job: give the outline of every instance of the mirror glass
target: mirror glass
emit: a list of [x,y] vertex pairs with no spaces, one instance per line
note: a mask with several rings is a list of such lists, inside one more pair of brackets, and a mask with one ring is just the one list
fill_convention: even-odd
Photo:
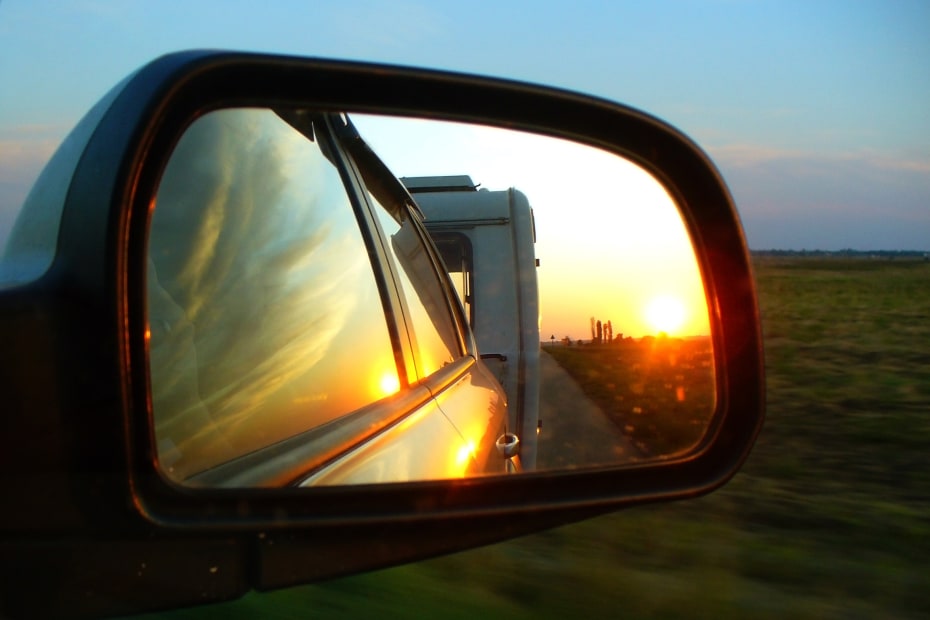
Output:
[[[221,110],[199,118],[183,134],[163,171],[152,219],[147,267],[149,372],[159,470],[172,481],[191,486],[256,486],[376,483],[641,463],[684,455],[703,438],[715,410],[716,388],[707,304],[692,246],[673,199],[646,170],[613,154],[560,139],[498,128],[420,119],[249,108]],[[408,207],[398,176],[417,204]]]

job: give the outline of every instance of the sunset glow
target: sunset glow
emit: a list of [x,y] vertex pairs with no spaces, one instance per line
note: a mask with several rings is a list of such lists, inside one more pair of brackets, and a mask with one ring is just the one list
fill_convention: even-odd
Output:
[[[683,337],[710,334],[705,295],[693,248],[675,202],[662,184],[643,168],[610,152],[568,141],[516,131],[447,122],[351,115],[363,136],[397,176],[468,174],[480,188],[495,191],[514,188],[526,195],[534,212],[540,305],[540,333],[542,338],[585,340],[596,338],[590,318],[611,324],[612,337],[640,337],[661,331]],[[662,296],[678,299],[678,310],[666,302],[646,314],[643,309]]]
[[677,335],[685,320],[686,316],[685,306],[679,298],[671,295],[662,295],[652,299],[644,309],[647,321],[652,325],[656,333],[664,332],[669,335]]
[[463,467],[475,456],[475,441],[470,440],[461,446],[458,450],[456,457],[456,466]]
[[382,396],[387,396],[396,393],[400,388],[400,384],[397,376],[396,371],[388,371],[379,379],[379,389]]

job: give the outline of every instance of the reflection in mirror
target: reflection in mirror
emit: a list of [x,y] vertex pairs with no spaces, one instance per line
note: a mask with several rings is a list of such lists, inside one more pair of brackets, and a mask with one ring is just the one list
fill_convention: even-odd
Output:
[[[372,483],[637,463],[682,456],[702,439],[714,413],[716,389],[707,305],[692,246],[672,198],[650,174],[616,155],[559,139],[487,127],[414,119],[352,115],[354,128],[413,194],[417,207],[407,205],[396,181],[362,152],[342,117],[299,111],[232,109],[210,113],[190,125],[169,159],[158,190],[150,234],[147,285],[153,423],[160,470],[172,481],[195,486],[250,486]],[[469,353],[470,330],[474,333],[479,362]]]
[[397,391],[399,384],[392,346],[383,316],[364,311],[380,303],[364,244],[338,171],[319,147],[268,110],[224,110],[204,116],[188,129],[173,153],[159,187],[149,238],[148,299],[152,397],[160,466],[170,477],[182,481],[230,460],[273,445]]
[[[554,138],[488,127],[413,119],[352,115],[360,132],[393,172],[404,179],[426,216],[426,223],[442,253],[475,332],[479,351],[507,389],[511,409],[526,404],[520,435],[523,453],[531,451],[538,469],[624,464],[673,457],[696,445],[707,429],[717,400],[706,297],[690,240],[674,203],[662,185],[639,166],[602,150]],[[521,334],[517,316],[527,306],[526,279],[538,278],[539,316],[522,317],[531,326]],[[520,228],[529,226],[534,239],[529,269],[518,254]],[[519,202],[525,199],[532,208],[532,221],[520,222]],[[491,213],[494,198],[510,204],[508,212]],[[530,347],[525,331],[532,331],[540,348]],[[524,361],[528,373],[519,376]]]

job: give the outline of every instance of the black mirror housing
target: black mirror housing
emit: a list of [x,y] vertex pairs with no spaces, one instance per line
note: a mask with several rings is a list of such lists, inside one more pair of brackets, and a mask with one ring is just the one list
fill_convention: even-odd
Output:
[[[603,100],[544,87],[465,75],[379,65],[236,53],[194,51],[165,56],[138,70],[106,97],[58,182],[67,185],[60,205],[44,207],[45,217],[59,217],[50,268],[31,282],[0,290],[0,375],[6,402],[0,473],[8,490],[2,525],[3,602],[9,615],[41,613],[74,615],[119,614],[231,599],[251,589],[270,589],[405,562],[497,541],[629,506],[700,495],[723,485],[742,465],[763,423],[764,379],[761,331],[748,252],[734,203],[709,157],[680,132],[642,112]],[[310,107],[318,110],[412,116],[513,128],[592,145],[634,161],[660,180],[677,203],[691,238],[707,294],[717,373],[717,416],[703,443],[685,457],[625,467],[352,487],[232,489],[191,489],[177,486],[160,475],[152,428],[146,316],[146,247],[156,188],[169,154],[187,125],[206,112],[230,106]]]

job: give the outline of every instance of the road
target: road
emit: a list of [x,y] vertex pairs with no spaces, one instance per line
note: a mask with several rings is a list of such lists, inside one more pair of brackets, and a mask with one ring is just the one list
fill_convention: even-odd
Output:
[[538,469],[562,469],[571,467],[614,464],[638,460],[639,453],[629,440],[612,421],[605,416],[597,405],[587,397],[574,379],[567,374],[552,357],[543,350],[540,356],[541,385],[540,390],[540,416],[543,425],[539,437],[537,464]]

